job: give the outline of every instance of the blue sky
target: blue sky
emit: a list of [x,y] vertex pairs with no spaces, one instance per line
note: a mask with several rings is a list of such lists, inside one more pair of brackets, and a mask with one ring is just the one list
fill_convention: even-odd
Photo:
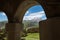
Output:
[[[29,16],[29,14],[37,12],[43,11],[43,10],[42,6],[38,5],[36,5],[31,7],[26,11],[25,16]],[[29,12],[29,13],[28,14],[28,12]]]
[[[22,19],[25,20],[30,20],[36,17],[38,17],[42,19],[43,20],[47,19],[46,18],[45,12],[44,11],[41,5],[36,5],[31,7],[26,11],[24,18]],[[7,21],[8,20],[7,17],[4,12],[0,12],[0,21]]]
[[8,20],[7,17],[4,12],[0,12],[0,21],[7,21]]
[[41,5],[37,5],[30,7],[26,12],[24,17],[23,20],[31,20],[38,17],[39,18],[42,20],[46,20],[47,18],[46,19],[46,15],[44,11],[44,10]]

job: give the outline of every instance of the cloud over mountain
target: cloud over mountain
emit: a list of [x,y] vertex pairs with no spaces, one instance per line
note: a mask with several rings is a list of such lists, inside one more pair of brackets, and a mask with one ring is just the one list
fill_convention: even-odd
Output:
[[[41,20],[46,19],[46,16],[44,11],[39,11],[41,12],[31,13],[27,16],[24,16],[23,20],[30,20],[40,18]],[[28,12],[27,11],[27,13],[28,13]],[[43,19],[43,17],[44,17],[44,18]]]

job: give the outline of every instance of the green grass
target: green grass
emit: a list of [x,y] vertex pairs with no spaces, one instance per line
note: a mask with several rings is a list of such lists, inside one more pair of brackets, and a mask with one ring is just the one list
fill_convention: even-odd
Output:
[[[26,35],[29,35],[25,37],[24,36],[25,40],[40,40],[39,37],[39,33],[29,33]],[[5,40],[7,40],[6,37]]]
[[39,40],[39,33],[28,33],[28,36],[24,38],[27,40]]

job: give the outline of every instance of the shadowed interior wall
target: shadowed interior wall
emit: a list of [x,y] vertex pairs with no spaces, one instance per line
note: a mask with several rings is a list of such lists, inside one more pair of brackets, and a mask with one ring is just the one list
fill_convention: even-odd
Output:
[[41,40],[60,40],[60,17],[53,17],[55,18],[50,18],[44,21],[42,21],[39,23],[40,27]]

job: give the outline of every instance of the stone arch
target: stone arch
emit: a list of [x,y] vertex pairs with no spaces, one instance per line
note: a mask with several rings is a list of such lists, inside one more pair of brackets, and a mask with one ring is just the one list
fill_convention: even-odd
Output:
[[34,1],[30,0],[25,0],[27,1],[23,1],[19,6],[17,9],[16,14],[15,12],[14,18],[16,22],[19,21],[17,22],[22,22],[23,18],[24,15],[27,10],[31,7],[35,5],[42,5],[42,6],[44,9],[45,11],[45,6],[46,8],[45,3],[44,5],[42,0],[40,4],[38,1],[32,0]]
[[[46,13],[45,8],[46,10],[46,3],[45,3],[41,0],[40,2],[33,0],[26,0],[21,3],[20,4],[18,7],[14,16],[14,21],[18,23],[22,24],[23,17],[26,11],[31,7],[37,5],[41,5]],[[21,24],[21,26],[22,26],[22,25]]]

